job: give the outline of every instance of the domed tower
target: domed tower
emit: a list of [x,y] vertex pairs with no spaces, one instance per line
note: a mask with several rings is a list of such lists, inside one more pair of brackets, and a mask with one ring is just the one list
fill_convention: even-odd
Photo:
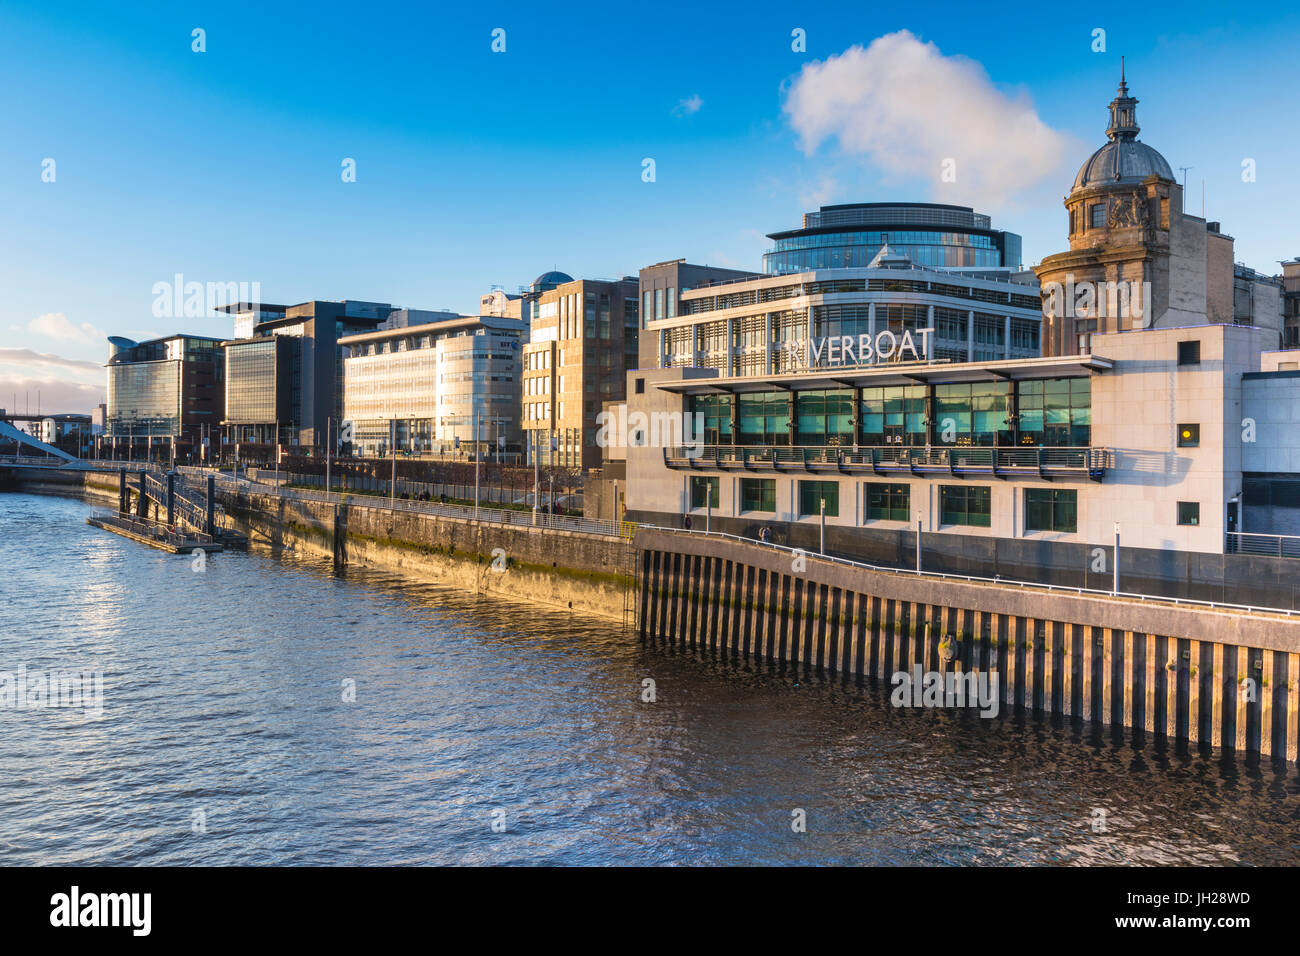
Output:
[[1045,356],[1087,353],[1092,334],[1174,325],[1206,323],[1207,232],[1204,220],[1182,214],[1182,189],[1174,179],[1170,165],[1157,150],[1138,140],[1137,98],[1130,96],[1123,71],[1116,97],[1110,102],[1107,141],[1082,164],[1064,201],[1068,214],[1069,251],[1045,258],[1035,269],[1043,288],[1042,346]]

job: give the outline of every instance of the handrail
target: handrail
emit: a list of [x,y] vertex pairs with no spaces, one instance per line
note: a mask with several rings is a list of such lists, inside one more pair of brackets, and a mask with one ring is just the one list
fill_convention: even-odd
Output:
[[[630,539],[638,526],[634,523],[609,519],[589,519],[538,512],[488,508],[437,502],[308,490],[279,488],[266,486],[253,489],[256,493],[327,504],[346,504],[350,506],[436,515],[497,524],[594,534]],[[242,490],[228,475],[215,476],[218,485],[229,486],[237,493]]]
[[695,444],[665,447],[664,454],[665,464],[688,462],[693,466],[712,464],[717,468],[723,465],[820,466],[858,466],[871,469],[890,468],[908,471],[915,469],[1006,471],[1070,470],[1092,474],[1103,473],[1109,465],[1111,452],[1109,448],[1093,446],[1005,446],[932,445],[926,446],[896,445],[826,445],[822,446],[724,445]]
[[686,535],[696,535],[728,539],[807,557],[811,557],[863,570],[893,574],[927,577],[936,580],[945,580],[1013,587],[1115,599],[1134,599],[1144,602],[1184,605],[1213,609],[1276,614],[1288,617],[1300,616],[1300,610],[1187,599],[1133,592],[1118,592],[1024,581],[999,577],[991,578],[942,572],[920,571],[874,565],[832,555],[767,542],[725,532],[697,531],[663,526],[641,525],[640,529]]

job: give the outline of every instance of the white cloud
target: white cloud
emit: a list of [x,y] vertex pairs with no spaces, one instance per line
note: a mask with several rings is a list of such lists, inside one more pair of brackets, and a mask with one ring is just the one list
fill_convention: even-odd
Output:
[[673,110],[673,115],[678,116],[686,116],[695,114],[703,107],[703,99],[697,93],[691,96],[681,100]]
[[[1067,138],[1041,121],[1027,95],[1010,97],[997,89],[979,63],[960,56],[944,56],[933,43],[924,43],[906,30],[876,38],[868,47],[854,46],[839,55],[805,65],[788,89],[784,109],[806,153],[833,139],[847,155],[864,157],[887,174],[930,181],[931,191],[945,198],[996,207],[1014,193],[1034,185],[1058,171],[1066,154]],[[955,181],[943,181],[945,162],[951,160]]]
[[47,313],[29,321],[28,331],[49,338],[61,341],[89,344],[103,341],[107,334],[89,323],[73,324],[64,313]]

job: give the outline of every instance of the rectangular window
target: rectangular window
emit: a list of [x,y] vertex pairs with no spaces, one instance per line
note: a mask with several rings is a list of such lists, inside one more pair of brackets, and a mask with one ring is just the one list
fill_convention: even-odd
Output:
[[691,476],[691,509],[703,509],[707,507],[718,509],[719,505],[720,478],[716,477]]
[[665,293],[664,289],[658,289],[654,291],[655,299],[655,304],[654,319],[659,320],[665,318]]
[[1042,489],[1030,488],[1025,490],[1025,531],[1049,531],[1073,533],[1077,531],[1077,491],[1070,489]]
[[636,394],[643,394],[645,391],[645,380],[642,378],[636,378],[635,383],[634,390]]
[[642,313],[643,321],[648,323],[652,317],[652,305],[653,295],[652,291],[648,290],[643,293],[643,301]]
[[977,527],[991,527],[991,488],[987,486],[941,486],[941,520],[943,524],[972,526]]
[[670,286],[667,290],[667,318],[675,318],[677,313],[676,302],[676,289]]
[[1190,448],[1199,447],[1199,424],[1178,424],[1178,438],[1177,443],[1178,447]]
[[1090,224],[1092,229],[1101,229],[1105,227],[1106,219],[1106,206],[1103,202],[1090,206],[1091,223]]
[[1200,364],[1200,342],[1197,340],[1181,341],[1178,344],[1178,366],[1191,366]]
[[741,507],[742,511],[776,512],[776,484],[775,479],[756,479],[742,478],[740,482],[741,486]]
[[1199,502],[1177,502],[1177,524],[1181,526],[1199,526]]
[[799,481],[799,512],[801,516],[819,516],[822,499],[825,501],[825,515],[834,517],[838,515],[838,481]]
[[868,518],[872,520],[910,521],[910,485],[903,484],[867,483],[868,508],[867,506]]

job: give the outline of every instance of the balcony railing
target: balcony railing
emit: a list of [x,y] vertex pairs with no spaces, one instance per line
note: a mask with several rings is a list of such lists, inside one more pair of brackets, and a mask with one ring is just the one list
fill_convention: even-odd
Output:
[[667,447],[664,452],[665,464],[672,468],[697,469],[728,469],[889,474],[909,473],[918,474],[1077,475],[1101,481],[1111,463],[1111,451],[1103,447],[1078,447],[878,446],[754,446],[702,445]]

